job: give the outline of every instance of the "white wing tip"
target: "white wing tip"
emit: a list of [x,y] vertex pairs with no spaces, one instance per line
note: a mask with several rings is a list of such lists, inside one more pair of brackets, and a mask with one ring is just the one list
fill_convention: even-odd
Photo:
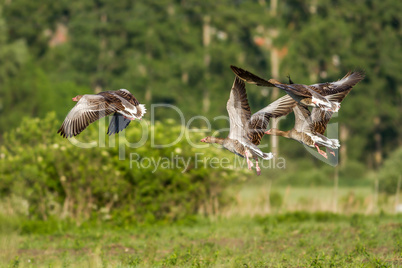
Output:
[[331,106],[332,107],[327,107],[326,105],[323,109],[326,111],[333,112],[338,112],[341,106],[339,102],[330,102]]
[[340,147],[340,143],[338,139],[330,139],[330,140],[332,143],[333,148],[332,146],[333,149],[338,149]]
[[325,98],[326,101],[324,101],[313,96],[312,99],[312,103],[318,108],[320,108],[326,111],[337,112],[339,111],[340,107],[340,103],[338,102],[330,101]]
[[265,160],[269,160],[273,158],[274,156],[275,155],[271,152],[269,153],[264,153],[263,156],[264,161]]
[[141,118],[145,115],[145,114],[147,110],[148,109],[146,109],[144,104],[139,104],[138,106],[140,107],[141,111],[140,119]]

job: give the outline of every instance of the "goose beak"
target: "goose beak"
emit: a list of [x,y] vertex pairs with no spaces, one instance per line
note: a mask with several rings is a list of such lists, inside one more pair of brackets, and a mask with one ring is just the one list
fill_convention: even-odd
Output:
[[206,142],[206,141],[205,137],[204,139],[201,139],[200,142]]
[[269,129],[269,130],[265,132],[265,134],[270,135],[271,133],[271,129]]
[[77,101],[77,98],[75,97],[72,98],[73,101]]

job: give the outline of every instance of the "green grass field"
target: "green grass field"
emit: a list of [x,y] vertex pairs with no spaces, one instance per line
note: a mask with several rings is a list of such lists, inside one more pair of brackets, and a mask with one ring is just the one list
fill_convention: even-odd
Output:
[[347,216],[320,212],[314,213],[296,212],[267,217],[235,217],[211,220],[202,219],[172,224],[162,224],[151,226],[126,226],[122,228],[107,224],[89,225],[77,227],[56,222],[44,224],[24,222],[19,224],[10,220],[7,224],[3,223],[1,229],[0,257],[1,267],[309,267],[397,267],[402,265],[402,216],[379,215],[375,216],[363,216],[358,214]]

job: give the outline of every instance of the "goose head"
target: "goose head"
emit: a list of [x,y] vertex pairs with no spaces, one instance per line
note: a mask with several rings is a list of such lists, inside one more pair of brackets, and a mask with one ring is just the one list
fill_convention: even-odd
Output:
[[199,141],[206,143],[212,143],[211,138],[213,137],[209,136],[207,137],[202,139]]
[[201,142],[208,143],[215,143],[220,144],[222,145],[224,141],[224,139],[222,138],[215,137],[209,136],[205,138],[200,140]]
[[72,100],[77,102],[84,96],[82,95],[77,95],[76,97],[72,98]]

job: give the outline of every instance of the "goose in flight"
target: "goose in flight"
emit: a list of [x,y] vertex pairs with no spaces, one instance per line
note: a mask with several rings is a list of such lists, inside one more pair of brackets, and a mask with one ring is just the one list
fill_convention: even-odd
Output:
[[[295,116],[295,121],[294,128],[288,131],[282,131],[275,128],[268,130],[265,134],[281,136],[295,140],[310,147],[315,148],[323,157],[327,158],[327,153],[323,151],[318,147],[327,147],[330,153],[335,156],[335,152],[331,149],[339,149],[340,144],[338,139],[330,139],[325,136],[324,135],[327,125],[333,114],[333,111],[328,111],[318,108],[313,108],[311,112],[309,110],[306,106],[299,103],[293,107],[293,109]],[[326,96],[329,100],[337,103],[341,103],[351,90],[352,86],[349,89],[340,91]],[[292,82],[289,76],[289,83],[292,84]]]
[[332,149],[337,149],[341,146],[338,139],[330,139],[323,135],[326,129],[328,122],[332,116],[332,112],[324,111],[318,108],[313,108],[311,114],[307,107],[299,104],[297,104],[293,109],[295,116],[295,123],[294,128],[288,131],[284,131],[274,128],[271,129],[265,132],[265,134],[279,136],[295,140],[310,147],[315,148],[323,157],[327,158],[327,154],[322,150],[318,147],[327,147],[331,154],[336,155]]
[[226,107],[229,115],[230,127],[228,137],[224,138],[213,137],[209,136],[201,140],[201,142],[210,143],[218,143],[228,150],[238,155],[247,159],[248,168],[251,170],[253,164],[250,159],[254,159],[256,164],[256,169],[257,175],[261,175],[261,170],[258,164],[258,157],[268,161],[273,157],[273,153],[263,153],[258,147],[271,118],[275,118],[289,114],[297,103],[288,95],[283,96],[266,107],[253,114],[251,114],[244,82],[236,76],[231,90],[229,99]]
[[93,94],[79,95],[71,99],[77,103],[69,112],[57,133],[59,133],[62,137],[67,138],[78,135],[80,133],[90,124],[103,117],[112,115],[112,118],[108,128],[108,134],[111,135],[120,132],[128,126],[131,120],[140,119],[146,112],[145,106],[139,103],[135,97],[126,89],[122,89],[115,91],[111,91],[101,92],[97,94]]
[[340,109],[340,102],[338,102],[329,96],[336,94],[344,94],[341,92],[349,92],[352,88],[354,86],[363,79],[365,75],[363,71],[349,72],[341,79],[335,82],[320,83],[311,85],[295,84],[284,84],[274,79],[269,79],[268,81],[243,69],[233,66],[231,66],[232,71],[239,77],[246,82],[258,85],[258,86],[275,87],[279,88],[283,90],[301,105],[319,108],[325,111],[336,112]]

